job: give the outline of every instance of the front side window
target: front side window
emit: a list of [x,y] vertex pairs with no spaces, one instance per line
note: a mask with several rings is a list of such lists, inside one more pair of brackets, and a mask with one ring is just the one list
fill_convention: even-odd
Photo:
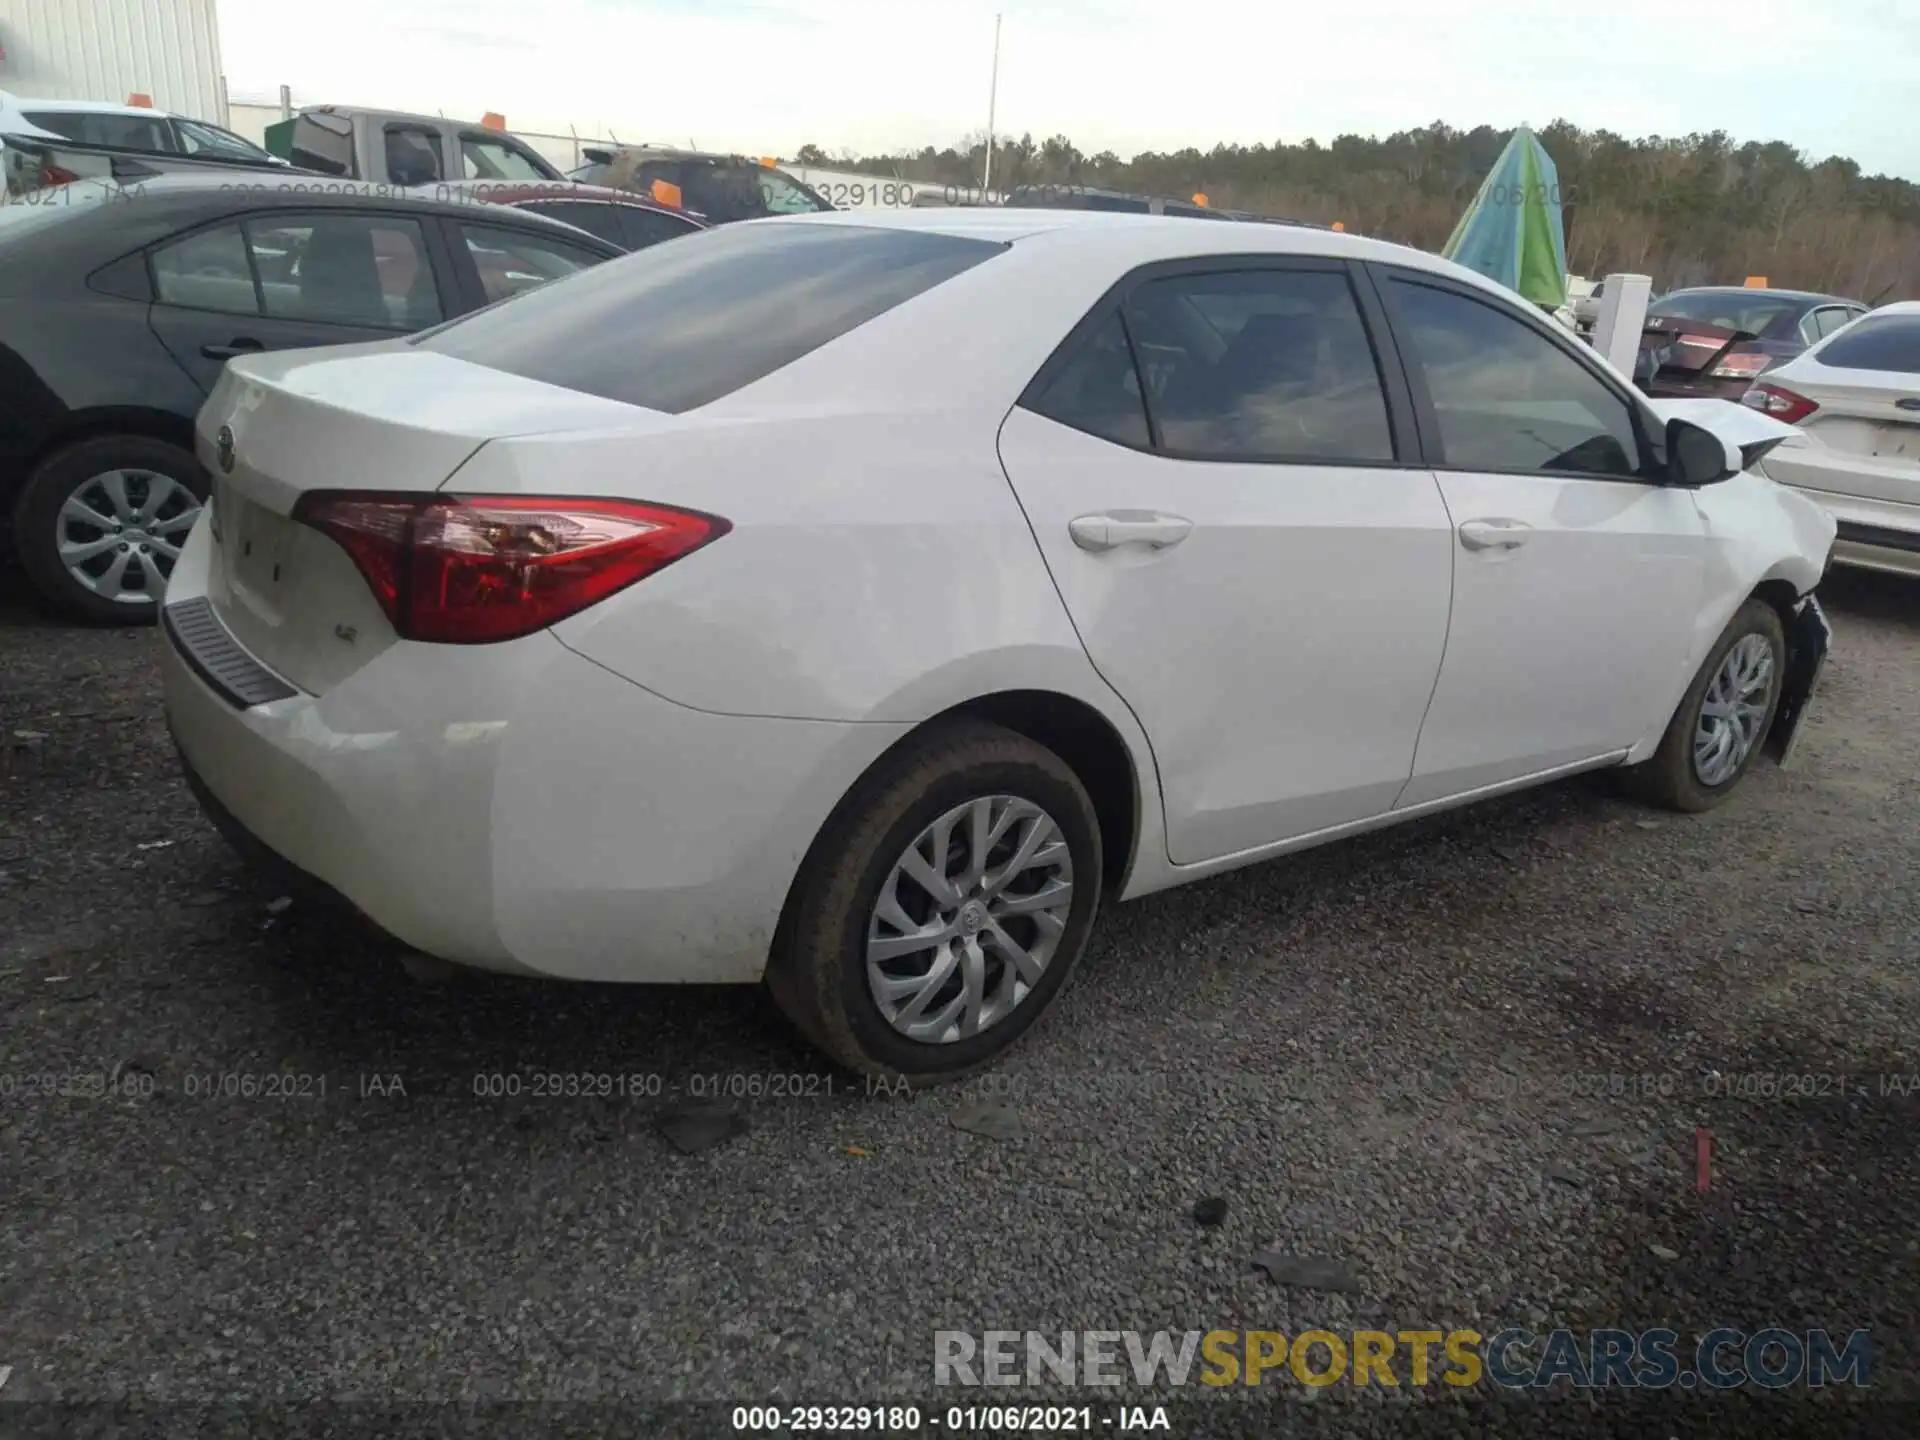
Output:
[[1137,346],[1160,447],[1169,453],[1197,458],[1288,461],[1392,462],[1394,453],[1384,390],[1360,311],[1344,271],[1275,269],[1195,274],[1150,281],[1137,288],[1126,302],[1127,323]]
[[931,233],[838,225],[724,226],[673,244],[654,246],[507,304],[471,314],[417,341],[422,347],[520,376],[648,408],[677,414],[711,402],[780,369],[858,326],[1002,252],[1000,244]]
[[438,322],[443,317],[432,269],[419,223],[409,218],[371,215],[340,214],[255,218],[245,228],[259,270],[264,311],[271,317],[368,328],[412,331]]
[[462,135],[460,144],[464,177],[470,179],[528,181],[548,180],[556,178],[547,167],[539,163],[517,147],[497,139],[468,133]]
[[1512,472],[1570,473],[1629,478],[1639,475],[1639,446],[1629,404],[1590,370],[1528,324],[1490,304],[1447,290],[1395,277],[1392,287],[1398,310],[1396,323],[1408,360],[1421,368],[1438,422],[1444,463],[1451,468]]
[[1081,342],[1077,349],[1027,407],[1038,414],[1091,435],[1142,450],[1150,445],[1150,431],[1133,354],[1121,319],[1117,311]]
[[468,250],[476,266],[487,301],[491,303],[525,293],[549,282],[601,263],[604,257],[590,249],[568,245],[563,241],[533,236],[501,227],[462,223],[460,228]]
[[193,234],[153,250],[151,257],[154,294],[159,303],[239,315],[259,315],[259,302],[244,236],[239,225],[227,225]]

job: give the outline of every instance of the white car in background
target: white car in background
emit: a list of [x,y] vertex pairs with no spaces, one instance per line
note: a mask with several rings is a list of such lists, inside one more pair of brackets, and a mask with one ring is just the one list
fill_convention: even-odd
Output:
[[1762,413],[1796,426],[1799,433],[1773,450],[1761,464],[1766,474],[1813,497],[1834,514],[1838,523],[1837,563],[1920,577],[1920,301],[1884,305],[1830,335],[1776,369],[1748,391],[1744,402]]
[[797,1027],[837,1062],[872,1075],[942,1080],[989,1063],[1053,1001],[1101,905],[1579,771],[1624,764],[1645,794],[1685,811],[1715,806],[1803,711],[1828,635],[1816,599],[1835,529],[1817,505],[1744,469],[1789,428],[1724,401],[1651,404],[1574,337],[1496,285],[1426,253],[1317,228],[997,207],[751,220],[659,245],[403,341],[234,359],[199,417],[199,448],[216,487],[172,574],[162,613],[166,710],[195,792],[225,831],[335,889],[411,949],[474,966],[585,981],[766,982]]

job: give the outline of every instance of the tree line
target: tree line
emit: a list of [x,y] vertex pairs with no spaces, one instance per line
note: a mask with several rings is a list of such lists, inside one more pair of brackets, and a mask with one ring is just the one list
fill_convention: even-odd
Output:
[[[1775,286],[1838,293],[1876,303],[1920,295],[1920,185],[1884,175],[1863,175],[1857,162],[1837,156],[1814,162],[1785,141],[1736,143],[1724,132],[1635,139],[1559,121],[1536,132],[1557,167],[1571,272],[1596,277],[1616,270],[1651,274],[1659,290],[1764,276]],[[1320,222],[1430,250],[1439,250],[1513,132],[1484,126],[1465,131],[1439,123],[1381,138],[1344,135],[1328,143],[1217,145],[1211,151],[1144,152],[1124,161],[1110,150],[1087,156],[1065,136],[997,140],[991,172],[995,189],[1022,184],[1092,185],[1172,197],[1206,194],[1211,205]],[[862,156],[805,145],[795,161],[929,183],[977,187],[984,171],[985,136],[977,133],[958,145],[897,155]]]

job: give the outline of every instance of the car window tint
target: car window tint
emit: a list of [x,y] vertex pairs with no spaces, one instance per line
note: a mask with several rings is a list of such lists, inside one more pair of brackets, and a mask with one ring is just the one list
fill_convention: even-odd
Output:
[[506,180],[542,180],[550,178],[545,169],[516,147],[501,141],[470,134],[461,136],[460,144],[464,177],[471,179]]
[[513,207],[572,225],[621,248],[629,248],[629,243],[622,229],[616,206],[602,202],[553,200],[524,201]]
[[1117,311],[1086,337],[1040,393],[1027,403],[1035,413],[1095,436],[1142,449],[1150,445],[1149,428],[1137,369],[1122,321]]
[[1451,467],[1483,470],[1568,472],[1629,477],[1638,473],[1638,444],[1629,406],[1591,371],[1529,325],[1491,304],[1429,286],[1397,279],[1393,283],[1399,314],[1397,323],[1408,359],[1421,367],[1438,421],[1445,463]]
[[769,214],[799,214],[815,213],[832,208],[818,197],[781,172],[763,167],[756,179],[760,193],[762,211]]
[[385,131],[385,153],[388,182],[401,187],[437,183],[444,179],[441,152],[441,138],[438,133],[423,127],[391,125]]
[[174,153],[176,149],[171,130],[161,118],[64,111],[23,112],[23,117],[31,124],[80,143],[128,149],[152,153]]
[[1127,303],[1127,317],[1147,379],[1150,406],[1163,450],[1203,458],[1390,462],[1395,457],[1380,376],[1352,289],[1344,272],[1276,269],[1202,274],[1151,281],[1135,290]]
[[1813,357],[1819,364],[1831,367],[1899,373],[1920,374],[1920,314],[1870,315],[1845,334],[1835,339]]
[[1836,332],[1849,323],[1854,317],[1851,312],[1839,307],[1827,307],[1816,312],[1816,338],[1823,338]]
[[700,227],[681,217],[667,213],[623,205],[610,207],[618,212],[624,232],[623,245],[629,249],[638,249],[682,236],[696,233]]
[[498,227],[462,223],[460,228],[479,275],[488,303],[509,298],[600,263],[604,257],[589,249],[567,245],[564,241],[532,236]]
[[259,314],[259,302],[241,228],[231,225],[197,233],[155,249],[151,258],[155,296],[162,303],[235,314]]
[[674,414],[715,400],[788,365],[858,326],[1004,250],[998,243],[908,230],[791,224],[720,227],[680,243],[657,245],[507,304],[469,315],[418,341],[422,347],[532,379]]
[[345,214],[277,217],[248,221],[247,234],[259,270],[266,313],[274,317],[362,327],[412,331],[438,322],[443,317],[434,277],[419,224],[410,218]]

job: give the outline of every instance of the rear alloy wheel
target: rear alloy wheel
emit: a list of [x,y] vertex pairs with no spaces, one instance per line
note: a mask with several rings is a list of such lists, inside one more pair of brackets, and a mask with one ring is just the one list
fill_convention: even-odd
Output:
[[1785,633],[1778,613],[1763,600],[1749,599],[1734,616],[1695,677],[1652,758],[1626,773],[1643,797],[1678,810],[1696,812],[1715,807],[1727,797],[1760,754],[1777,709],[1786,668]]
[[979,1069],[1010,1047],[1058,993],[1084,946],[1099,900],[1102,865],[1098,827],[1091,802],[1073,771],[1051,751],[1012,732],[976,721],[943,726],[888,758],[849,797],[818,839],[798,882],[767,977],[775,999],[804,1034],[834,1059],[859,1073],[922,1084],[950,1080]]
[[40,465],[23,488],[15,515],[15,541],[23,567],[49,605],[76,618],[99,624],[148,624],[155,618],[161,594],[204,502],[208,482],[194,457],[176,446],[146,437],[125,436],[88,440],[55,454]]

